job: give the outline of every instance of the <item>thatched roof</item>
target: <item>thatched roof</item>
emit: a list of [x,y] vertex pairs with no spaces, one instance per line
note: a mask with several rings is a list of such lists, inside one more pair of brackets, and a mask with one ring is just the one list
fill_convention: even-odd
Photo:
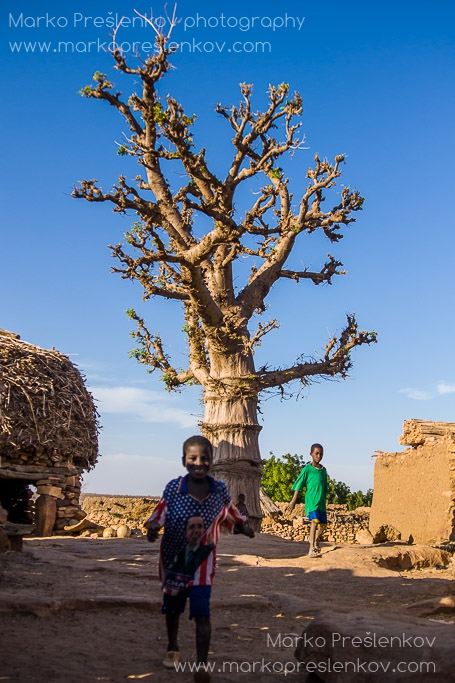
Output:
[[91,469],[96,462],[98,454],[98,414],[92,397],[84,385],[84,379],[76,367],[66,356],[55,350],[46,350],[21,340],[15,335],[0,329],[0,454],[4,459],[28,456],[27,465],[37,459],[41,461],[46,460],[52,465],[70,464],[85,469]]

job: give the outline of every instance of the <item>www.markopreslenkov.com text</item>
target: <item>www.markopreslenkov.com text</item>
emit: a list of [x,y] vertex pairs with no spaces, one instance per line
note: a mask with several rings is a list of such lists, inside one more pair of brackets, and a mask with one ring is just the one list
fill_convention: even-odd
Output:
[[[98,40],[89,41],[19,41],[9,42],[10,51],[14,53],[27,53],[46,54],[50,53],[69,54],[75,54],[109,52],[119,48],[122,54],[134,53],[146,54],[154,52],[155,46],[149,41],[138,41],[114,43],[109,41]],[[176,52],[192,54],[251,53],[272,53],[272,44],[267,41],[236,41],[231,43],[214,41],[201,41],[193,40],[170,44]]]
[[426,661],[404,661],[396,663],[380,661],[369,661],[358,658],[354,660],[346,661],[329,660],[318,662],[301,662],[289,661],[285,662],[269,660],[263,658],[257,661],[247,662],[226,661],[222,662],[209,662],[205,664],[200,664],[189,662],[182,662],[175,664],[175,670],[179,672],[195,672],[202,670],[212,673],[274,673],[287,675],[299,672],[314,673],[344,673],[348,674],[373,673],[395,673],[436,674],[436,666],[434,662]]

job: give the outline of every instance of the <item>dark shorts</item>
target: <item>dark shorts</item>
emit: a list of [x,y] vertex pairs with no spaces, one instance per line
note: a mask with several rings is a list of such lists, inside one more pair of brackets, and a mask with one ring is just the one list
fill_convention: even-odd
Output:
[[308,515],[308,519],[322,525],[327,525],[327,513],[324,511],[317,510],[310,512]]
[[189,619],[201,617],[210,617],[210,606],[211,586],[193,586],[173,596],[164,592],[162,611],[163,615],[167,613],[181,614],[184,612],[187,599],[189,598],[190,604],[190,608]]

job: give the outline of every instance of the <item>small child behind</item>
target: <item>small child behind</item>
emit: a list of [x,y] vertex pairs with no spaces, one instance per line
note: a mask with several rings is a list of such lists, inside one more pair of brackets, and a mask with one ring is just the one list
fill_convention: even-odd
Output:
[[[237,502],[236,506],[238,510],[241,515],[244,525],[249,526],[248,523],[249,513],[245,501],[245,496],[243,493],[239,493]],[[234,528],[234,534],[239,534],[243,532],[239,529],[237,523]]]

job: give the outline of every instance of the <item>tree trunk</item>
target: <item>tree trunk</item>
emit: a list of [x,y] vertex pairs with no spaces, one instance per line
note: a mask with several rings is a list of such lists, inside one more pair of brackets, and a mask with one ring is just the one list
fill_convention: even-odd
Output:
[[219,359],[212,363],[212,377],[215,367],[220,375],[210,386],[206,386],[204,392],[205,413],[201,431],[214,445],[214,463],[211,471],[215,477],[225,482],[235,503],[240,493],[244,493],[250,517],[250,525],[258,531],[262,516],[259,495],[260,480],[262,473],[262,463],[259,450],[258,437],[262,428],[258,423],[258,397],[244,381],[242,387],[242,378],[255,371],[252,359],[240,354],[234,357]]

